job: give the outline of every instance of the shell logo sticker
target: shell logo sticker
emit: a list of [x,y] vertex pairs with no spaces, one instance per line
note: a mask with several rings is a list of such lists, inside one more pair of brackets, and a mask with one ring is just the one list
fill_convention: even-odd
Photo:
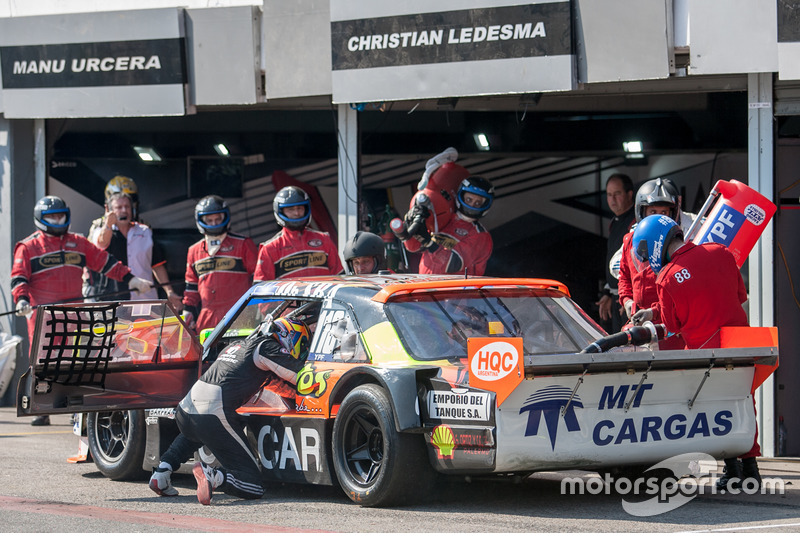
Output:
[[498,407],[503,402],[524,378],[523,351],[523,338],[500,338],[468,338],[467,343],[469,358],[469,385],[495,392]]
[[446,425],[438,425],[431,434],[431,442],[437,451],[437,456],[439,459],[452,458],[454,454],[453,451],[455,447],[455,439],[452,429]]

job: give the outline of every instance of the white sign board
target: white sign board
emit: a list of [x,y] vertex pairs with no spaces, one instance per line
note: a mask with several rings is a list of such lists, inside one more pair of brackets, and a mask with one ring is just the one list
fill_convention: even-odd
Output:
[[569,1],[538,2],[521,5],[487,1],[476,7],[474,1],[460,4],[447,1],[431,2],[379,3],[380,9],[370,0],[331,0],[332,81],[333,102],[348,103],[569,90],[575,87],[575,70],[572,46],[572,22]]

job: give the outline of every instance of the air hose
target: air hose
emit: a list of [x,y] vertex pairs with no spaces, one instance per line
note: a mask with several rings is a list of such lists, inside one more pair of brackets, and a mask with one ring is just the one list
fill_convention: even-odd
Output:
[[666,327],[662,324],[654,324],[650,322],[646,322],[640,326],[634,326],[626,330],[598,339],[582,350],[580,353],[596,353],[605,352],[612,348],[617,347],[631,345],[639,346],[657,341],[664,338],[666,334]]

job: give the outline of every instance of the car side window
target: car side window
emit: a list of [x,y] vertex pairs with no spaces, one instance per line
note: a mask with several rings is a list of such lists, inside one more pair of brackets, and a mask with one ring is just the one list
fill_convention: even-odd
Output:
[[353,362],[367,362],[368,358],[350,310],[342,303],[335,301],[327,301],[320,312],[315,334],[312,340],[308,361]]

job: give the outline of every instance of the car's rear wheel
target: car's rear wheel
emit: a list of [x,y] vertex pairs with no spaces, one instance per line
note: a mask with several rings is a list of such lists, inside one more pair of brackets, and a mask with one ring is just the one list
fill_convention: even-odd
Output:
[[342,488],[353,501],[367,507],[403,504],[418,499],[430,488],[434,473],[428,461],[423,438],[420,434],[398,433],[395,428],[391,403],[385,390],[378,385],[368,384],[356,388],[344,399],[334,422],[332,443],[335,472]]
[[97,469],[106,477],[116,480],[126,480],[143,479],[147,474],[142,468],[145,449],[145,417],[143,411],[105,411],[88,414],[87,429],[90,451]]

